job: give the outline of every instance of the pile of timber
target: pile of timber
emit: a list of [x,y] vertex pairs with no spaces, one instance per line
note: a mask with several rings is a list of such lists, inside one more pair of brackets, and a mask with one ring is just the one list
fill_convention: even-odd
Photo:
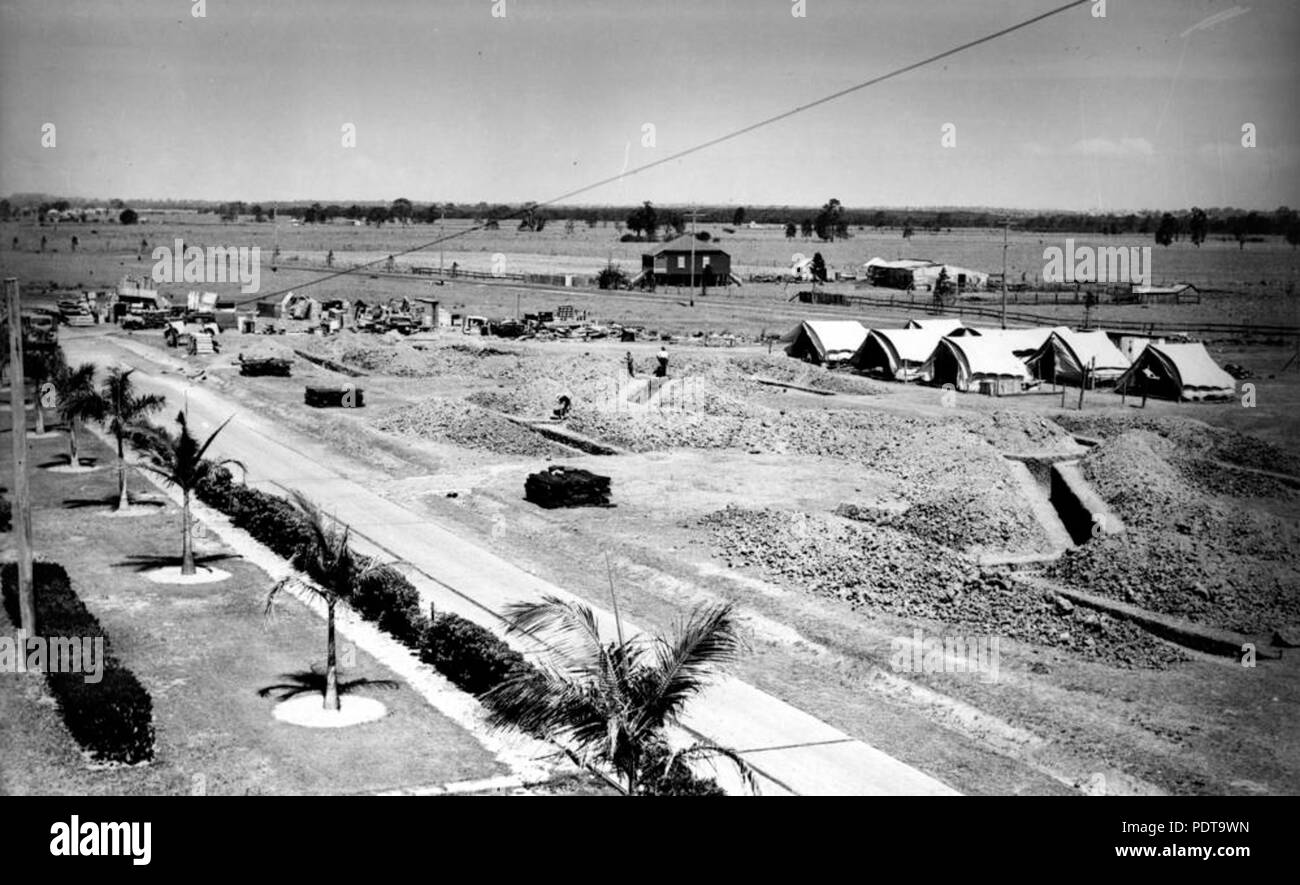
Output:
[[245,359],[241,354],[240,361],[240,374],[244,376],[268,376],[289,377],[291,373],[291,360],[279,358],[267,358]]
[[610,478],[581,469],[552,465],[544,471],[528,475],[525,484],[525,498],[541,507],[549,509],[564,507],[593,506],[610,506]]
[[309,406],[320,408],[329,407],[352,408],[361,408],[364,404],[363,390],[349,385],[339,387],[330,387],[308,386],[305,390],[305,403]]

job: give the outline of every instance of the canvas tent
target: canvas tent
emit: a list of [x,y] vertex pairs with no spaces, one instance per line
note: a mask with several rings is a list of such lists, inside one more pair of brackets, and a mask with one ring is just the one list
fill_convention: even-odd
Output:
[[[955,337],[969,335],[990,338],[998,338],[1009,350],[1022,359],[1028,358],[1038,351],[1049,338],[1054,330],[1054,327],[1041,327],[1002,329],[963,327],[949,334]],[[1065,327],[1055,327],[1063,331]]]
[[857,321],[803,321],[778,341],[787,345],[786,352],[791,356],[818,363],[836,363],[851,359],[867,336],[867,329]]
[[894,380],[905,381],[916,380],[921,368],[934,350],[942,336],[938,330],[924,329],[872,329],[852,358],[853,365],[861,371],[880,375]]
[[1056,330],[1026,362],[1033,376],[1043,380],[1078,385],[1082,384],[1085,369],[1091,367],[1090,378],[1094,383],[1111,384],[1130,367],[1130,361],[1113,343],[1105,331],[1092,331],[1082,332],[1061,328]]
[[905,325],[905,329],[923,329],[937,331],[941,336],[952,335],[955,331],[964,327],[962,320],[958,318],[943,317],[936,318],[912,319]]
[[1235,379],[1216,364],[1202,343],[1164,344],[1152,342],[1144,348],[1130,367],[1116,382],[1117,389],[1130,394],[1188,401],[1231,398],[1236,394]]
[[1030,378],[1026,365],[995,337],[977,336],[943,337],[920,370],[920,379],[937,386],[951,385],[958,391],[988,390],[999,393],[1018,393]]

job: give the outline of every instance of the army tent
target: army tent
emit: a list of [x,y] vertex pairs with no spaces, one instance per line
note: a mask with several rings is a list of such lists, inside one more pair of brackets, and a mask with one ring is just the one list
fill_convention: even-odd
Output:
[[1082,384],[1085,370],[1090,370],[1090,378],[1093,383],[1112,384],[1130,367],[1130,361],[1113,343],[1104,331],[1080,332],[1058,327],[1026,362],[1033,376],[1043,380],[1076,385]]
[[786,344],[786,354],[812,362],[821,363],[837,363],[850,359],[858,349],[867,335],[867,329],[857,321],[803,321],[780,339],[779,343]]
[[1116,382],[1117,389],[1131,394],[1178,400],[1226,399],[1235,395],[1235,382],[1232,376],[1217,365],[1202,343],[1164,344],[1152,342],[1143,349],[1129,368]]
[[919,372],[922,380],[938,386],[950,385],[962,392],[986,389],[1000,393],[1020,392],[1030,377],[1024,362],[1015,356],[997,337],[975,336],[942,338]]
[[941,318],[912,319],[905,325],[905,329],[923,329],[937,331],[941,335],[951,335],[957,330],[965,327],[961,319],[955,318],[939,317]]
[[1000,339],[1009,350],[1022,359],[1028,358],[1038,351],[1049,338],[1054,330],[1052,327],[1042,327],[1003,329],[964,327],[949,334],[954,338],[968,335]]
[[942,336],[938,330],[922,329],[872,329],[850,362],[859,370],[883,376],[892,380],[907,381],[916,379],[922,366],[934,350]]

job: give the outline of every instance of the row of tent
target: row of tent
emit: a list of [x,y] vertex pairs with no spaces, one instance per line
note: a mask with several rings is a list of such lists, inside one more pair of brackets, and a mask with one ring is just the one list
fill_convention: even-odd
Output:
[[856,321],[805,320],[780,339],[789,355],[827,365],[847,364],[864,373],[899,381],[917,381],[938,386],[952,385],[958,391],[1018,392],[1038,382],[1115,387],[1129,394],[1179,400],[1225,399],[1234,396],[1235,382],[1199,343],[1173,343],[1144,339],[1132,350],[1133,358],[1125,354],[1105,331],[1077,331],[1063,326],[1010,329],[971,328],[955,317],[910,320],[904,328],[868,328]]

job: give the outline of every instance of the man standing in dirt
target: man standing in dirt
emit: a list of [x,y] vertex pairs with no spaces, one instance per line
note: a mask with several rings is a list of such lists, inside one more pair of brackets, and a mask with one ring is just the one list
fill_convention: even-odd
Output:
[[634,359],[630,351],[628,351],[625,356],[627,369],[629,377],[635,377],[636,375]]
[[665,346],[662,345],[657,355],[658,365],[655,371],[655,376],[662,378],[667,377],[668,362],[669,356]]

